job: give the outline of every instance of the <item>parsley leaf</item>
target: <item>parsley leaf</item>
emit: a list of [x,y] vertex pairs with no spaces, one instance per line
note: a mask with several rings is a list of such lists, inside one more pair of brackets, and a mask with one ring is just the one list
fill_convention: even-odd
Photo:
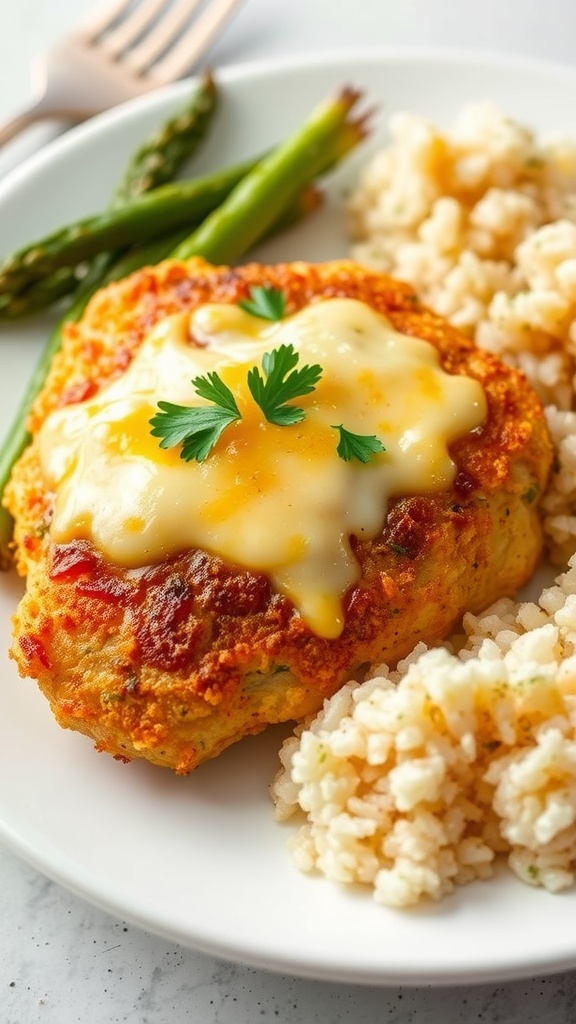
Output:
[[282,426],[291,425],[301,421],[305,414],[301,408],[284,404],[292,399],[312,393],[322,374],[322,367],[318,364],[302,366],[299,370],[294,369],[300,356],[290,344],[280,346],[269,353],[264,353],[262,360],[263,377],[257,365],[248,372],[248,386],[252,396],[264,414],[267,421]]
[[240,419],[241,415],[232,392],[215,371],[209,371],[206,375],[197,377],[192,380],[192,384],[198,396],[216,404],[227,412],[232,415],[234,419]]
[[240,301],[238,305],[247,312],[257,317],[273,321],[278,321],[284,318],[285,310],[285,297],[283,291],[267,286],[251,286],[250,291],[250,299]]
[[[160,448],[167,449],[181,444],[181,458],[185,461],[203,462],[209,455],[225,429],[233,422],[241,419],[241,414],[232,392],[215,370],[196,378],[191,381],[197,396],[212,404],[200,406],[184,406],[165,401],[158,401],[158,411],[150,420],[152,436],[160,438]],[[313,392],[322,375],[322,366],[315,364],[296,368],[300,356],[289,343],[264,354],[262,358],[262,373],[257,365],[247,372],[247,383],[250,392],[268,422],[282,426],[294,425],[306,417],[303,408],[287,404],[293,399]],[[375,435],[362,435],[353,433],[340,424],[332,427],[339,432],[337,455],[346,462],[354,459],[367,464],[374,455],[387,450]]]
[[197,407],[182,406],[166,401],[158,401],[159,412],[150,420],[152,436],[161,438],[160,447],[166,449],[182,444],[181,458],[185,461],[195,460],[200,463],[207,458],[226,427],[236,420],[240,419],[241,415],[232,393],[216,372],[210,372],[204,377],[200,376],[191,381],[198,396],[214,403],[214,407],[207,406]]
[[339,431],[339,442],[337,448],[337,452],[340,458],[345,461],[349,461],[354,458],[363,463],[368,463],[374,455],[386,451],[385,447],[379,439],[374,435],[364,435],[356,434],[347,430],[343,425],[333,425],[333,429]]

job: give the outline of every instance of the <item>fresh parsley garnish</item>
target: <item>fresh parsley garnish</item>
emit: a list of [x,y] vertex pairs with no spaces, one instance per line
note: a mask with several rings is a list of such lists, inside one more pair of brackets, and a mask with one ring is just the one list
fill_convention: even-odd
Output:
[[347,430],[343,425],[333,425],[333,428],[339,432],[339,442],[337,448],[337,452],[340,458],[345,461],[349,461],[355,459],[363,463],[368,463],[375,454],[381,453],[386,450],[381,441],[374,435],[360,435]]
[[[160,447],[166,449],[180,445],[182,460],[202,462],[208,457],[225,429],[234,422],[241,419],[241,414],[233,394],[217,373],[213,371],[191,380],[196,394],[210,404],[201,406],[184,406],[165,401],[158,401],[158,411],[150,421],[152,436],[160,438]],[[255,365],[247,374],[248,390],[268,422],[281,426],[289,426],[302,421],[306,413],[299,406],[288,404],[295,399],[313,393],[324,371],[319,364],[305,365],[296,369],[299,357],[292,344],[283,344],[262,356],[262,369]],[[354,459],[366,464],[376,454],[386,450],[376,436],[354,434],[340,425],[332,427],[340,433],[336,452],[345,462]],[[274,321],[282,319],[285,311],[285,298],[282,291],[268,286],[255,286],[250,289],[250,298],[239,303],[242,308],[254,316]]]
[[152,436],[161,438],[159,447],[166,449],[182,444],[181,458],[187,461],[195,460],[200,463],[207,458],[223,432],[233,422],[242,418],[233,394],[216,372],[210,372],[205,376],[201,376],[191,380],[198,396],[212,403],[212,406],[192,407],[179,405],[165,401],[158,401],[159,412],[150,420]]
[[289,344],[280,346],[269,353],[264,354],[262,360],[263,377],[257,365],[248,372],[248,386],[252,396],[268,422],[283,426],[291,425],[301,421],[305,414],[301,408],[284,404],[293,399],[313,392],[322,374],[322,367],[318,364],[302,366],[299,370],[294,369],[298,361],[299,357],[293,346]]
[[251,286],[250,291],[250,298],[246,300],[242,300],[237,304],[247,312],[254,316],[272,321],[278,321],[284,318],[285,312],[285,297],[282,291],[269,286]]

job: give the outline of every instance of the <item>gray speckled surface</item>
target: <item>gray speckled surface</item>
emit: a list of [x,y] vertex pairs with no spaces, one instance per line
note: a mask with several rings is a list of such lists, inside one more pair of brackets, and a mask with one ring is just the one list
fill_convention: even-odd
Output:
[[[358,1024],[470,1024],[568,1024],[575,1019],[576,972],[503,984],[451,989],[375,989],[295,979],[216,960],[145,933],[107,916],[37,873],[8,850],[0,847],[0,1024],[170,1024],[197,1020],[205,1024],[255,1024],[258,1020],[288,1024],[342,1024],[351,1020]],[[216,65],[278,53],[365,44],[471,46],[573,61],[576,18],[574,0],[445,0],[337,0],[291,0],[290,4],[267,0],[248,0],[212,54]],[[90,3],[83,0],[0,0],[0,118],[23,103],[28,93],[28,60],[64,31]],[[40,128],[0,160],[0,173],[51,136],[51,128]],[[384,31],[377,40],[370,25],[376,11]]]
[[133,928],[100,912],[36,873],[6,850],[0,850],[2,953],[0,968],[0,1021],[4,1024],[155,1024],[200,1020],[205,1024],[255,1024],[259,1021],[286,1024],[408,1024],[427,1021],[431,1024],[468,1024],[477,1020],[489,1024],[566,1024],[573,1020],[576,1001],[576,973],[498,985],[427,989],[373,988],[296,979],[210,958]]

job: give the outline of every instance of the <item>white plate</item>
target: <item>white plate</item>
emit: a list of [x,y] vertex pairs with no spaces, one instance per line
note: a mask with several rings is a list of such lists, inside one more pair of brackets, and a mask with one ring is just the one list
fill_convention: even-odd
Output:
[[[385,984],[453,983],[516,977],[576,966],[576,893],[553,896],[526,887],[503,871],[494,882],[468,886],[440,904],[403,914],[379,908],[362,888],[343,890],[326,881],[300,875],[292,865],[285,847],[291,827],[274,825],[267,787],[277,767],[276,753],[286,728],[241,743],[185,779],[141,763],[124,766],[94,752],[88,739],[60,730],[33,682],[19,680],[5,653],[0,663],[0,836],[38,869],[97,905],[148,930],[215,955],[294,974],[333,980]],[[329,207],[310,224],[257,251],[261,259],[328,258],[347,254],[341,200],[343,191],[369,153],[384,137],[384,117],[398,108],[410,109],[448,123],[462,102],[491,98],[541,131],[576,133],[576,71],[540,64],[468,55],[378,52],[373,51],[237,67],[221,74],[223,96],[217,127],[198,164],[201,168],[234,161],[270,145],[297,125],[323,96],[347,82],[365,88],[369,102],[382,102],[381,132],[334,180]],[[0,185],[0,240],[5,251],[71,219],[104,206],[125,161],[142,136],[179,104],[190,86],[182,84],[101,117],[67,135]],[[49,323],[44,317],[35,324],[1,329],[0,428],[5,427]],[[0,650],[7,650],[10,618],[19,588],[14,578],[0,578]]]

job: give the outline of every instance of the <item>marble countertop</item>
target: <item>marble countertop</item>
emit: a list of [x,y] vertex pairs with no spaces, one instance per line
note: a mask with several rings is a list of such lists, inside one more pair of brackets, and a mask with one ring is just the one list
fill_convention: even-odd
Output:
[[[576,972],[503,984],[453,988],[374,988],[297,979],[214,959],[139,930],[96,909],[36,872],[9,850],[0,846],[0,1024],[116,1024],[169,1024],[200,1020],[207,1024],[245,1024],[261,1020],[286,1024],[343,1023],[381,1024],[458,1024],[478,1020],[490,1024],[566,1024],[574,1019]],[[247,0],[212,53],[214,66],[276,54],[361,45],[471,47],[575,62],[576,8],[571,0],[446,0],[319,0]],[[22,105],[28,95],[29,60],[56,39],[92,4],[79,0],[0,0],[0,63],[2,77],[0,120]],[[0,159],[0,174],[54,135],[54,129],[42,126],[14,146]],[[373,24],[380,26],[376,39]]]

